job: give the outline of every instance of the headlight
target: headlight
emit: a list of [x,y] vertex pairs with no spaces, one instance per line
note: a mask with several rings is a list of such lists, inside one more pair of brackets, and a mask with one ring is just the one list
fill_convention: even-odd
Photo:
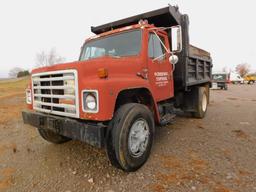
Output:
[[32,96],[31,89],[26,89],[26,102],[27,104],[31,104],[32,102]]
[[85,100],[86,106],[87,108],[91,110],[95,110],[96,106],[96,99],[92,94],[88,94],[90,95],[87,95]]
[[93,113],[97,113],[98,111],[98,92],[96,91],[86,90],[84,91],[83,92],[83,108],[84,112]]

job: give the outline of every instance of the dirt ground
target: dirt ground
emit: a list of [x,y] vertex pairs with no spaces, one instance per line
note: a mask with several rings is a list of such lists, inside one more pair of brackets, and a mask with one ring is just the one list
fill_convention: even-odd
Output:
[[110,165],[103,149],[98,149],[77,141],[73,141],[60,145],[49,144],[39,136],[36,129],[22,123],[21,110],[25,108],[24,99],[25,80],[14,85],[11,83],[0,83],[0,191],[39,192],[59,191],[64,192],[103,191],[110,192],[125,191],[180,192],[196,191],[201,192],[251,192],[256,191],[256,85],[231,85],[228,91],[211,90],[211,98],[206,118],[202,120],[185,117],[177,117],[175,124],[165,127],[158,127],[150,159],[138,172],[128,174],[116,169]]

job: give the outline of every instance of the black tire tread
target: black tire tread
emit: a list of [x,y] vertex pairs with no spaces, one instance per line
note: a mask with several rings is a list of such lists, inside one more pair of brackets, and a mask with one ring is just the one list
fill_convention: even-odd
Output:
[[[126,160],[123,156],[124,151],[122,149],[121,144],[122,138],[126,133],[121,132],[123,131],[127,131],[126,122],[129,117],[131,118],[134,112],[134,110],[140,110],[143,112],[147,113],[147,114],[150,119],[153,126],[152,127],[152,136],[153,138],[154,132],[154,121],[153,116],[150,110],[144,105],[143,105],[136,103],[128,103],[130,104],[125,104],[118,109],[110,125],[111,130],[112,140],[111,138],[112,143],[107,145],[108,154],[110,161],[112,165],[127,172],[130,172],[135,171],[141,167],[144,163],[140,162],[138,165],[135,163],[137,165],[131,165],[127,158]],[[149,150],[145,153],[145,159],[143,159],[143,161],[147,159],[150,153],[150,151],[152,144],[153,140],[152,138],[151,142]]]
[[129,104],[126,104],[122,106],[115,112],[114,117],[110,123],[108,129],[107,137],[106,142],[106,149],[107,155],[109,159],[111,164],[115,167],[119,169],[122,169],[121,165],[119,163],[118,159],[117,159],[114,145],[113,132],[113,128],[114,126],[118,126],[118,124],[125,115],[130,109],[130,108],[134,107],[134,103],[133,105]]

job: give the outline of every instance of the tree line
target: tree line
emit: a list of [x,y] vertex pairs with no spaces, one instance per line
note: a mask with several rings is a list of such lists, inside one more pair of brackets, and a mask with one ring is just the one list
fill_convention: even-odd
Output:
[[[243,63],[236,65],[235,70],[235,72],[241,76],[243,78],[247,76],[249,74],[253,72],[251,69],[251,66],[247,63]],[[226,67],[225,66],[222,70],[222,71],[227,73],[231,72],[231,69],[229,69]],[[256,71],[255,72],[256,74]]]
[[[61,63],[65,61],[65,58],[58,55],[55,48],[52,48],[49,52],[41,51],[41,52],[36,54],[35,63],[35,67],[42,67],[51,66],[55,64]],[[23,77],[31,75],[30,74],[29,70],[26,70],[22,68],[18,67],[13,67],[9,72],[9,77],[14,78],[18,78]]]

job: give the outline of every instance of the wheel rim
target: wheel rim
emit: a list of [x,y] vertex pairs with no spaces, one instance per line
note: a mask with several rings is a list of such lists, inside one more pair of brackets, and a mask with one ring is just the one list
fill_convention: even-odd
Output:
[[144,154],[145,150],[146,151],[149,139],[149,126],[146,120],[145,120],[141,118],[135,121],[132,126],[129,133],[128,144],[129,150],[132,156],[137,157],[139,157]]
[[207,108],[207,98],[206,94],[203,94],[202,103],[202,110],[205,112]]

